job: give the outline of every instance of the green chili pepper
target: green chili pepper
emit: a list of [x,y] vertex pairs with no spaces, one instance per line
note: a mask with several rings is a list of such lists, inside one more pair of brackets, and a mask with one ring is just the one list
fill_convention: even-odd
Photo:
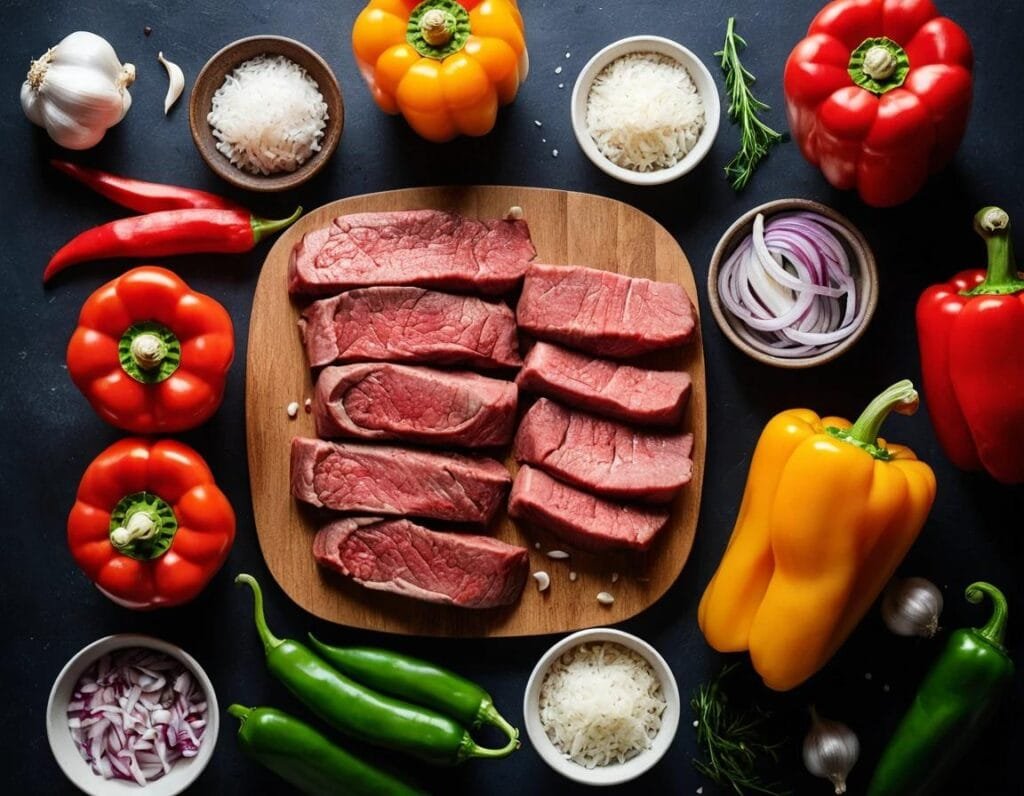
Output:
[[317,653],[337,669],[358,682],[382,692],[438,711],[455,719],[465,726],[475,730],[485,724],[493,725],[503,731],[510,740],[517,740],[520,732],[499,714],[489,694],[476,684],[445,669],[415,658],[380,649],[353,647],[335,647],[322,643],[310,633],[309,639]]
[[266,707],[248,708],[233,703],[227,711],[241,721],[238,733],[239,743],[246,754],[303,792],[315,796],[423,796],[425,792],[411,787],[397,778],[358,759],[334,744],[316,729],[281,711]]
[[432,710],[381,694],[357,683],[340,673],[300,642],[275,638],[268,629],[263,610],[262,592],[256,579],[242,573],[234,579],[251,587],[254,597],[255,623],[265,650],[268,668],[292,693],[320,718],[338,730],[368,743],[404,752],[436,765],[453,765],[471,758],[500,758],[511,754],[519,744],[515,739],[500,749],[484,748],[475,743],[468,731],[450,718]]
[[944,780],[985,724],[1002,693],[1012,679],[1014,667],[1003,646],[1007,614],[1007,605],[1004,595],[990,583],[978,582],[967,587],[966,596],[971,603],[980,603],[986,593],[993,602],[993,612],[988,622],[981,628],[964,628],[952,633],[943,653],[925,677],[912,705],[890,741],[874,773],[868,792],[869,796],[919,796],[930,792]]

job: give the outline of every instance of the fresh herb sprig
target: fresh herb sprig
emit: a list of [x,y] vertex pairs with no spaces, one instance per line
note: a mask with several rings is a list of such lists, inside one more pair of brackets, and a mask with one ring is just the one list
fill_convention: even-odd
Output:
[[735,191],[743,191],[759,163],[769,152],[771,148],[783,140],[783,135],[765,124],[757,115],[762,111],[769,110],[770,106],[755,97],[750,89],[757,79],[741,64],[740,53],[748,44],[735,30],[735,17],[729,17],[727,24],[726,36],[723,49],[715,53],[721,60],[729,102],[728,114],[731,120],[741,128],[741,147],[725,168],[726,175]]
[[757,793],[773,796],[786,796],[790,793],[777,783],[763,781],[760,771],[766,764],[778,763],[778,752],[785,744],[785,740],[771,741],[765,739],[766,725],[771,715],[756,705],[748,709],[738,709],[729,704],[728,697],[722,689],[722,682],[738,664],[725,667],[711,682],[700,685],[691,698],[690,705],[696,717],[697,746],[704,758],[692,760],[696,769],[715,783],[738,794]]

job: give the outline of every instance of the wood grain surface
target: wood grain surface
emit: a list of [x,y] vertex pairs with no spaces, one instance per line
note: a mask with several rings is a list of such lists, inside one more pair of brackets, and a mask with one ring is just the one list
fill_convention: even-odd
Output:
[[[250,324],[246,381],[247,444],[253,507],[260,545],[270,571],[287,594],[301,607],[320,618],[354,627],[425,636],[516,636],[557,633],[623,621],[656,602],[679,576],[689,554],[698,520],[706,446],[706,381],[700,330],[688,346],[637,360],[639,364],[688,370],[693,378],[693,392],[682,425],[695,433],[693,480],[674,501],[671,521],[646,555],[588,554],[571,550],[548,533],[515,524],[502,512],[489,531],[501,539],[530,548],[531,572],[544,569],[551,577],[550,589],[540,594],[531,578],[519,603],[508,608],[478,611],[435,605],[366,589],[316,565],[311,550],[312,537],[323,517],[289,496],[289,443],[293,436],[316,436],[312,416],[301,410],[295,420],[288,418],[287,405],[311,397],[313,384],[296,324],[301,308],[287,296],[286,277],[291,249],[305,232],[328,225],[333,218],[347,213],[431,208],[455,211],[470,217],[501,217],[513,204],[522,207],[541,263],[586,265],[625,274],[681,284],[697,306],[694,276],[683,250],[660,224],[631,206],[599,196],[546,189],[499,186],[408,189],[341,199],[307,214],[278,239],[265,261],[255,293]],[[569,560],[552,560],[546,553],[559,548],[571,551]],[[616,597],[611,606],[599,605],[595,596],[605,590]],[[520,415],[530,403],[521,395]],[[510,456],[507,463],[513,473],[516,467]]]

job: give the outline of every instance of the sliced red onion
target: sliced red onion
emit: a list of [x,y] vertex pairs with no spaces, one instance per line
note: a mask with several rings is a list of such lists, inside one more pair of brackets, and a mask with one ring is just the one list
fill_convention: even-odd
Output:
[[88,668],[75,687],[67,708],[69,730],[81,754],[96,774],[107,779],[120,779],[144,786],[166,774],[177,760],[197,755],[205,732],[207,707],[206,695],[191,673],[175,658],[147,649],[123,649],[102,657]]
[[793,212],[776,215],[766,223],[762,213],[755,218],[751,235],[741,242],[721,266],[718,276],[718,291],[725,308],[740,322],[732,327],[740,338],[755,348],[773,356],[791,358],[814,356],[834,347],[854,333],[864,318],[868,302],[858,295],[848,252],[836,231],[843,232],[843,227],[827,217],[811,212]]

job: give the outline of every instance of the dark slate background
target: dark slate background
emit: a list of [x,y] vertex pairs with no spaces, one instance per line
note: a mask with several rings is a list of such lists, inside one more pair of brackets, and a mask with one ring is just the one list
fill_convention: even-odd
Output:
[[[97,419],[66,376],[64,350],[83,300],[98,286],[130,265],[123,262],[85,266],[44,291],[39,276],[49,255],[74,233],[117,216],[119,210],[49,169],[46,160],[63,152],[23,118],[16,95],[30,60],[77,28],[103,34],[138,71],[131,112],[98,147],[73,159],[133,176],[222,191],[270,217],[368,191],[447,183],[519,184],[589,191],[627,201],[655,217],[679,238],[702,284],[715,242],[735,217],[759,202],[792,195],[822,200],[847,214],[862,228],[878,254],[882,283],[880,307],[869,333],[840,361],[810,372],[782,372],[756,364],[731,347],[712,322],[701,285],[710,398],[710,443],[702,515],[692,556],[676,585],[657,605],[623,627],[651,641],[667,657],[685,694],[720,669],[725,659],[706,647],[695,621],[696,604],[729,535],[757,433],[771,414],[796,405],[852,417],[883,387],[904,376],[919,379],[912,311],[923,287],[983,261],[984,249],[970,228],[978,207],[997,202],[1024,224],[1020,185],[1021,7],[1015,0],[942,0],[943,10],[967,28],[977,51],[976,100],[967,137],[953,165],[906,207],[880,212],[832,190],[789,143],[769,157],[744,195],[734,195],[721,170],[737,146],[737,131],[724,121],[715,147],[700,168],[674,185],[635,189],[605,177],[578,151],[569,122],[569,95],[578,70],[597,49],[622,36],[655,32],[685,43],[712,67],[730,13],[751,44],[744,61],[761,79],[757,93],[774,106],[767,121],[783,128],[781,75],[785,57],[819,7],[819,1],[523,0],[532,64],[530,80],[489,137],[433,147],[375,108],[356,71],[349,45],[350,26],[361,4],[355,0],[191,2],[142,0],[3,1],[2,108],[4,239],[0,246],[5,300],[0,319],[0,410],[4,424],[0,500],[4,650],[0,662],[7,691],[2,729],[3,775],[12,793],[71,793],[48,748],[43,721],[47,692],[63,663],[82,646],[108,633],[140,631],[180,643],[207,668],[223,706],[235,700],[305,713],[265,671],[250,617],[250,600],[230,583],[239,570],[260,575],[267,587],[269,619],[279,634],[299,636],[309,628],[330,640],[384,644],[436,660],[484,683],[504,712],[518,721],[523,689],[531,667],[553,638],[484,641],[390,638],[321,624],[294,606],[268,578],[253,529],[244,445],[243,373],[251,297],[267,244],[248,255],[182,257],[168,262],[196,288],[224,301],[235,320],[238,352],[223,408],[211,422],[182,438],[204,453],[239,514],[238,538],[227,565],[193,605],[151,614],[134,614],[105,600],[78,571],[67,552],[64,525],[79,477],[91,458],[121,435]],[[155,59],[158,49],[182,66],[190,83],[211,53],[236,38],[259,33],[291,35],[319,51],[337,72],[347,101],[346,128],[336,157],[316,180],[288,196],[246,196],[232,191],[210,173],[195,152],[187,127],[187,93],[166,120],[161,112],[167,77]],[[1024,662],[1024,592],[1019,579],[1024,489],[999,487],[982,475],[963,475],[947,465],[923,411],[911,419],[893,418],[886,436],[911,444],[937,471],[940,492],[930,520],[901,571],[935,580],[946,592],[945,629],[981,622],[988,613],[965,604],[964,585],[982,577],[1003,587],[1011,603],[1010,649]],[[861,793],[881,749],[945,639],[918,641],[890,636],[873,610],[831,665],[801,689],[779,697],[762,688],[745,664],[733,683],[734,699],[773,709],[792,740],[803,738],[809,704],[855,728],[863,744],[862,759],[850,779],[850,793]],[[528,744],[510,759],[439,772],[421,770],[389,754],[376,759],[416,774],[441,794],[544,794],[584,792],[548,770]],[[1019,679],[998,720],[947,786],[948,794],[1020,793],[1021,689]],[[284,785],[241,756],[226,721],[212,762],[193,793],[286,793]],[[622,793],[713,793],[693,769],[694,735],[687,712],[667,758]],[[827,793],[829,785],[804,773],[797,742],[785,751],[776,775],[799,793]]]

